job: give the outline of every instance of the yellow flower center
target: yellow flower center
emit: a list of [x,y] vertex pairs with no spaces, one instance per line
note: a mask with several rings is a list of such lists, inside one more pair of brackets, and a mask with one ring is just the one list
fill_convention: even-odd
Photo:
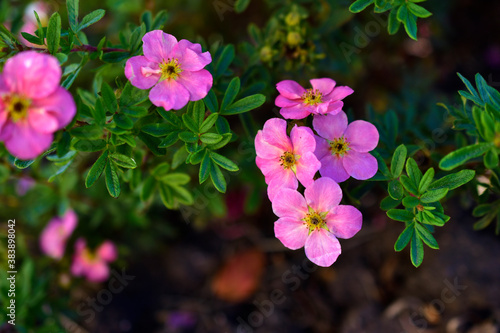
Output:
[[30,107],[31,102],[30,100],[17,95],[8,95],[3,98],[3,102],[5,106],[6,110],[13,122],[17,122],[18,121],[26,118],[28,113],[29,105]]
[[181,72],[182,72],[182,70],[178,61],[176,58],[173,58],[163,62],[159,65],[161,72],[161,79],[159,80],[172,79],[176,80]]
[[314,106],[321,103],[322,101],[322,93],[317,89],[311,89],[313,88],[306,90],[302,97],[304,104]]
[[293,170],[295,166],[296,161],[295,157],[293,153],[287,151],[280,157],[281,167],[282,165],[284,169],[289,169],[291,168]]
[[327,212],[321,213],[314,211],[311,207],[307,207],[309,211],[305,218],[301,219],[305,222],[304,223],[308,228],[310,233],[315,230],[318,230],[322,228],[326,228],[327,230],[326,222],[326,218]]
[[350,150],[349,146],[349,142],[346,141],[344,137],[342,137],[329,142],[330,146],[330,150],[332,154],[333,155],[337,155],[337,157],[342,157]]

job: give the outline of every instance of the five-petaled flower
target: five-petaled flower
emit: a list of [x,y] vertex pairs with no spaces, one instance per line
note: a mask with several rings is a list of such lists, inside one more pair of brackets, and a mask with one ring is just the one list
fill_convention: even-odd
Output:
[[310,128],[296,126],[291,130],[290,137],[287,136],[287,124],[285,120],[277,118],[272,118],[265,123],[263,129],[258,132],[255,140],[256,154],[257,152],[256,163],[264,175],[268,188],[268,195],[271,201],[272,201],[278,190],[283,187],[297,189],[299,180],[306,187],[310,185],[313,181],[313,177],[320,168],[320,164],[314,153],[316,145],[314,135]]
[[117,259],[117,251],[115,245],[110,241],[106,241],[101,244],[94,253],[89,250],[84,239],[80,238],[75,242],[75,251],[73,261],[71,268],[71,273],[75,276],[85,276],[90,282],[101,282],[106,280],[109,275],[109,268],[107,264]]
[[278,83],[277,88],[280,94],[275,101],[276,106],[281,107],[280,114],[287,119],[302,119],[306,117],[310,114],[317,114],[321,115],[328,114],[335,114],[342,110],[343,104],[342,99],[353,93],[352,89],[346,86],[341,86],[335,87],[336,83],[334,80],[327,78],[311,79],[310,81],[312,88],[306,90],[296,82],[291,80],[285,80]]
[[362,213],[354,207],[347,205],[339,205],[343,194],[338,184],[330,178],[323,177],[318,179],[310,186],[306,188],[303,196],[295,190],[284,188],[278,192],[272,203],[273,212],[280,218],[274,224],[275,235],[285,246],[293,250],[305,247],[306,256],[314,263],[320,266],[327,267],[333,264],[341,253],[341,247],[337,238],[352,238],[362,227]]
[[73,210],[69,209],[62,217],[56,217],[50,220],[49,222],[42,232],[40,238],[40,246],[43,253],[55,259],[60,259],[63,257],[67,240],[71,235],[77,224],[77,216]]
[[379,134],[375,126],[368,122],[361,120],[354,121],[348,125],[347,115],[342,111],[335,115],[315,115],[313,121],[313,126],[320,137],[316,137],[316,147],[315,154],[321,163],[320,174],[324,177],[329,177],[338,182],[342,182],[346,180],[351,176],[356,179],[361,180],[365,180],[374,176],[378,169],[377,159],[368,152],[376,148],[379,138]]
[[209,52],[202,52],[201,44],[195,44],[183,39],[179,41],[173,36],[156,29],[144,35],[143,40],[143,46],[144,56],[136,56],[129,59],[125,67],[125,75],[135,87],[142,89],[152,88],[149,94],[149,98],[154,105],[162,107],[167,111],[173,109],[177,110],[182,108],[190,101],[196,101],[205,97],[212,86],[213,82],[212,74],[203,68],[213,61]]
[[53,56],[32,51],[24,51],[7,60],[0,78],[0,141],[4,142],[7,149],[14,156],[21,159],[32,159],[48,149],[53,140],[53,133],[69,124],[76,113],[76,106],[73,98],[70,93],[59,85],[61,77],[61,70],[58,60]]

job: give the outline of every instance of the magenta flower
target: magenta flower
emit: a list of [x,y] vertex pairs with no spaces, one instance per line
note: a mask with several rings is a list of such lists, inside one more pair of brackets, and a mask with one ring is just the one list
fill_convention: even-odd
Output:
[[205,97],[212,86],[213,82],[212,76],[204,67],[212,61],[210,52],[202,52],[201,44],[194,44],[186,40],[177,41],[175,37],[156,29],[144,35],[143,40],[143,46],[144,56],[136,56],[129,59],[125,67],[125,75],[136,88],[147,89],[153,87],[148,96],[154,105],[162,107],[167,111],[173,109],[177,110],[182,108],[190,101],[196,101]]
[[375,126],[368,122],[360,120],[355,121],[348,125],[347,115],[342,111],[335,115],[315,116],[313,120],[313,126],[320,137],[316,137],[316,147],[315,154],[321,163],[320,174],[324,177],[329,177],[338,182],[342,182],[346,180],[351,176],[356,179],[361,180],[365,180],[374,176],[378,169],[378,164],[376,158],[372,156],[369,152],[377,146],[379,138],[379,134]]
[[3,72],[0,76],[0,141],[4,141],[6,148],[11,154],[20,159],[33,159],[48,148],[53,140],[53,133],[69,124],[76,113],[76,106],[71,94],[59,85],[61,77],[61,68],[56,58],[50,55],[38,53],[34,51],[26,51],[18,54],[6,61]]
[[287,124],[285,120],[277,118],[272,118],[265,123],[263,130],[258,131],[255,141],[255,146],[257,155],[256,160],[257,165],[265,176],[265,180],[268,185],[268,195],[271,201],[279,189],[283,187],[297,189],[298,185],[298,180],[306,187],[310,185],[313,181],[314,176],[321,166],[318,160],[314,154],[316,143],[311,128],[295,126],[291,131],[290,137],[287,136]]
[[337,238],[352,238],[362,227],[362,213],[354,207],[347,205],[339,205],[342,197],[340,186],[330,178],[323,177],[318,179],[310,186],[306,188],[303,196],[295,190],[289,189],[281,189],[272,203],[273,211],[279,218],[274,224],[275,235],[285,246],[293,250],[305,247],[306,256],[314,263],[320,266],[327,267],[333,264],[341,253],[341,247]]
[[73,210],[69,209],[61,218],[56,217],[49,221],[49,222],[43,231],[40,237],[40,245],[42,252],[48,256],[58,260],[63,257],[66,245],[66,242],[74,230],[77,224],[77,216]]
[[353,93],[352,89],[346,86],[341,86],[335,87],[336,83],[334,80],[327,78],[311,79],[310,81],[312,88],[306,90],[296,82],[291,80],[285,80],[278,83],[277,88],[280,94],[275,101],[276,106],[281,107],[280,114],[287,119],[302,119],[306,117],[310,114],[317,114],[322,115],[331,113],[336,114],[342,109],[343,105],[342,99]]
[[109,268],[107,264],[117,259],[117,251],[115,245],[110,241],[106,241],[98,247],[95,253],[91,253],[86,244],[86,240],[79,238],[75,244],[75,252],[71,269],[71,273],[75,276],[85,276],[90,282],[101,282],[106,280],[109,275]]

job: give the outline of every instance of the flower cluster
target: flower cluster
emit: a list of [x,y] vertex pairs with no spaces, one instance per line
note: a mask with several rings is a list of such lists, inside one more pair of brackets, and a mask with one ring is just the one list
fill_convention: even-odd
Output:
[[[279,218],[275,225],[275,235],[287,248],[294,249],[305,247],[306,256],[319,266],[331,266],[342,252],[337,238],[352,238],[362,227],[362,214],[354,206],[340,205],[342,192],[338,183],[346,180],[350,177],[360,180],[365,180],[374,176],[378,168],[377,161],[369,152],[377,147],[379,135],[375,126],[365,121],[358,120],[348,124],[347,116],[342,110],[343,104],[342,99],[354,92],[351,88],[343,86],[337,87],[335,81],[328,78],[310,80],[312,88],[306,90],[296,82],[288,80],[279,82],[277,88],[280,94],[274,103],[281,108],[280,113],[285,119],[303,119],[312,114],[314,118],[312,122],[315,133],[308,127],[294,125],[288,137],[287,132],[287,121],[277,118],[269,119],[255,137],[256,163],[264,175],[274,212]],[[299,182],[305,187],[304,196],[297,191]],[[321,176],[315,180],[318,170]]]
[[[107,279],[109,275],[109,268],[107,264],[117,259],[117,251],[115,246],[112,242],[108,241],[103,242],[97,249],[93,255],[87,247],[85,239],[79,238],[76,242],[71,271],[74,276],[85,276],[89,281],[96,282],[101,282]],[[69,209],[62,217],[56,217],[50,220],[42,232],[40,238],[40,248],[44,254],[54,259],[58,260],[62,259],[65,251],[67,241],[76,227],[78,222],[77,215],[73,210]]]

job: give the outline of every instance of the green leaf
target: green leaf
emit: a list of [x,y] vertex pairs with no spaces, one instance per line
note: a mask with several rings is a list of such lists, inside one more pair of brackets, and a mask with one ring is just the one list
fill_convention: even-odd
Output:
[[430,190],[423,194],[420,198],[421,202],[424,203],[430,203],[438,201],[445,197],[448,192],[448,188],[442,188],[440,189]]
[[216,128],[218,133],[223,135],[229,133],[231,133],[231,131],[229,123],[226,118],[222,117],[219,117],[216,122]]
[[420,193],[424,193],[429,187],[434,178],[434,175],[435,173],[433,168],[429,168],[431,169],[428,169],[422,178],[418,186],[418,192]]
[[200,165],[199,174],[199,183],[201,184],[207,180],[210,174],[211,163],[212,163],[207,150],[206,152],[205,150],[205,155],[204,155]]
[[214,163],[218,164],[220,166],[225,169],[229,171],[235,172],[239,170],[239,168],[236,163],[235,163],[229,159],[219,154],[214,152],[210,152],[210,157]]
[[426,18],[432,15],[428,10],[416,4],[411,2],[407,2],[408,9],[417,17]]
[[135,160],[125,155],[117,153],[114,153],[110,155],[110,157],[116,165],[120,166],[121,167],[129,169],[133,169],[137,167]]
[[203,102],[204,101],[199,100],[193,103],[193,118],[196,124],[197,132],[202,124],[205,117],[205,106]]
[[74,149],[84,152],[95,152],[100,151],[106,148],[106,141],[102,139],[97,139],[99,140],[81,140],[77,141],[74,145]]
[[35,36],[25,32],[21,32],[22,37],[23,37],[29,42],[36,45],[43,45],[43,42],[41,41],[39,37]]
[[383,199],[380,204],[380,208],[385,211],[397,207],[401,202],[401,200],[395,200],[389,196]]
[[236,0],[236,2],[234,4],[234,9],[236,13],[241,13],[246,10],[250,2],[250,0]]
[[[96,100],[95,106],[94,108],[90,108],[91,113],[94,119],[96,124],[100,127],[104,127],[106,123],[106,115],[103,104],[101,98],[100,98]],[[101,129],[101,133],[102,135],[102,131]]]
[[415,230],[420,239],[431,248],[434,249],[439,249],[439,246],[436,240],[426,227],[416,222],[415,226]]
[[459,73],[456,73],[465,85],[469,91],[474,97],[476,99],[482,103],[482,104],[480,105],[485,105],[482,102],[480,97],[478,93],[474,88],[470,82],[469,80],[468,80]]
[[377,160],[378,164],[378,170],[386,177],[390,179],[392,176],[390,171],[381,155],[375,150],[374,150],[370,152]]
[[417,31],[416,18],[414,14],[410,12],[409,12],[408,8],[406,4],[402,4],[398,10],[397,15],[397,19],[403,23],[406,31],[407,33],[412,39],[417,40]]
[[71,135],[77,138],[82,139],[86,139],[91,140],[98,139],[102,138],[103,134],[103,130],[98,126],[92,125],[84,125],[84,126],[73,128],[70,132]]
[[398,252],[404,249],[407,245],[412,237],[414,233],[414,226],[415,222],[413,222],[409,224],[399,236],[394,246],[394,250]]
[[403,209],[391,209],[386,212],[388,217],[396,221],[406,222],[410,222],[414,219],[414,214],[411,212],[407,210]]
[[204,133],[211,129],[214,125],[216,122],[218,118],[218,114],[216,113],[212,113],[214,114],[210,114],[203,122],[200,127],[200,133]]
[[78,32],[83,29],[84,29],[93,24],[97,22],[103,18],[105,14],[105,10],[101,9],[98,9],[88,14],[83,18],[76,31],[74,32]]
[[118,103],[114,92],[110,85],[106,82],[103,82],[101,89],[102,99],[103,97],[104,105],[105,109],[112,113],[116,112],[118,108]]
[[493,169],[497,167],[499,163],[499,159],[498,155],[495,150],[496,149],[490,149],[485,155],[483,161],[487,169]]
[[148,124],[142,127],[141,131],[155,137],[163,137],[173,132],[177,132],[175,134],[177,137],[178,133],[172,125],[164,123],[151,123],[153,124]]
[[413,183],[410,178],[405,175],[401,175],[400,177],[400,181],[404,187],[407,191],[414,195],[418,195],[418,192],[417,185]]
[[85,184],[86,188],[88,188],[92,186],[99,178],[104,170],[108,160],[108,151],[105,151],[96,161],[90,169],[86,177]]
[[127,130],[129,130],[133,128],[134,122],[127,116],[123,114],[115,114],[113,117],[113,119],[116,125],[120,128]]
[[71,144],[71,138],[70,134],[66,131],[65,130],[62,134],[61,139],[58,141],[57,146],[57,157],[61,157],[65,155],[69,152]]
[[397,33],[400,27],[401,23],[397,18],[397,9],[395,8],[393,9],[392,9],[389,15],[388,22],[388,33],[391,35],[393,35]]
[[140,133],[139,132],[138,137],[141,141],[143,141],[153,154],[157,156],[161,156],[166,154],[166,150],[164,148],[160,148],[158,147],[161,141],[157,138],[151,136],[145,133]]
[[207,108],[213,113],[219,112],[218,111],[218,103],[217,98],[213,90],[214,89],[211,89],[203,100]]
[[396,200],[400,200],[403,198],[404,192],[401,182],[396,179],[397,180],[392,180],[388,185],[388,192],[391,197]]
[[183,114],[182,117],[183,122],[186,127],[192,132],[194,133],[198,133],[199,132],[199,128],[195,121],[191,116],[187,114]]
[[420,182],[422,178],[422,173],[419,168],[416,162],[413,158],[411,158],[411,157],[407,159],[406,166],[406,171],[409,177],[412,181],[413,183],[418,185]]
[[457,188],[467,183],[474,178],[475,174],[475,170],[461,170],[459,172],[445,176],[435,181],[430,185],[428,189],[430,190],[443,188],[447,188],[450,190]]
[[171,189],[168,185],[161,183],[159,183],[159,190],[161,199],[164,205],[169,209],[174,209],[174,199],[173,194]]
[[416,233],[413,233],[412,239],[411,242],[411,249],[410,254],[412,263],[415,267],[419,267],[423,261],[424,253],[423,245],[422,240],[418,237]]
[[156,187],[156,180],[153,176],[148,176],[144,182],[142,187],[140,196],[142,201],[146,201],[150,199],[153,194]]
[[176,143],[179,139],[179,131],[175,131],[166,135],[162,140],[159,145],[159,148],[166,148],[171,146]]
[[398,178],[400,175],[404,167],[407,154],[407,149],[405,145],[401,143],[396,149],[392,158],[391,163],[391,173],[393,178]]
[[478,221],[474,223],[473,228],[475,230],[480,230],[484,229],[489,226],[495,217],[497,216],[498,212],[497,210],[493,210]]
[[495,124],[495,120],[491,117],[489,113],[485,111],[484,110],[481,114],[480,118],[484,131],[484,139],[487,141],[493,141],[495,136],[495,127],[494,129]]
[[237,101],[221,112],[222,115],[233,115],[242,113],[247,112],[256,108],[260,107],[265,101],[265,96],[261,94],[256,94],[244,98]]
[[157,178],[160,178],[168,174],[168,173],[170,169],[170,165],[166,162],[161,162],[163,163],[158,164],[151,172],[152,175]]
[[53,55],[57,53],[59,49],[60,40],[61,34],[61,19],[59,13],[55,12],[50,18],[48,23],[47,32],[47,47],[49,52]]
[[147,100],[149,95],[149,91],[136,88],[128,80],[121,94],[120,99],[120,106],[134,106],[139,104]]
[[[440,216],[438,212],[433,213],[429,211],[425,210],[423,212],[419,212],[419,216],[421,214],[422,219],[418,219],[422,222],[426,224],[439,226],[443,226],[445,223],[449,218],[448,216],[447,219],[443,219],[442,216]],[[445,216],[444,214],[443,217]]]
[[166,184],[173,185],[184,185],[190,182],[190,176],[184,173],[170,173],[158,179]]
[[66,2],[68,13],[68,18],[69,24],[73,32],[77,32],[78,22],[79,2],[79,0],[67,0]]
[[178,202],[185,205],[191,205],[194,203],[194,199],[192,193],[185,188],[180,186],[170,186],[174,193],[174,195]]
[[365,9],[367,7],[375,1],[373,0],[358,0],[356,1],[350,5],[349,10],[353,13],[358,13]]
[[226,192],[227,185],[223,174],[218,165],[214,163],[210,163],[210,177],[215,187],[219,192],[224,193]]
[[106,186],[110,195],[114,198],[118,198],[120,194],[121,189],[120,188],[120,184],[118,175],[116,169],[115,165],[108,159],[105,169],[105,176]]
[[120,112],[130,117],[134,117],[138,118],[146,116],[148,114],[148,110],[146,107],[136,106],[124,106],[120,108]]
[[487,83],[482,76],[478,73],[475,76],[476,87],[477,87],[482,100],[486,103],[489,99],[488,89],[488,85]]
[[223,138],[223,136],[219,134],[213,133],[205,133],[200,136],[200,139],[203,143],[208,144],[216,144],[220,142]]
[[405,206],[407,208],[413,208],[419,205],[420,201],[418,198],[409,196],[407,197],[406,197],[402,200],[403,206]]
[[454,151],[446,155],[439,163],[439,167],[444,170],[451,170],[465,163],[469,160],[480,156],[487,152],[487,151],[493,147],[493,143],[479,143],[473,145],[467,146]]
[[481,204],[477,206],[476,206],[473,211],[472,214],[474,217],[480,217],[485,215],[492,210],[492,204]]
[[180,165],[184,163],[185,163],[189,153],[188,152],[185,145],[178,149],[177,150],[174,154],[172,161],[172,169],[174,169],[178,167]]
[[235,50],[234,45],[230,44],[226,46],[222,52],[220,57],[215,65],[215,71],[214,76],[217,78],[224,74],[231,64],[235,57]]
[[198,141],[199,137],[193,133],[191,132],[186,131],[179,133],[179,137],[182,141],[190,143],[194,143]]
[[238,94],[240,90],[240,81],[239,77],[236,77],[232,79],[227,88],[222,101],[220,110],[223,111],[230,105],[231,105]]

